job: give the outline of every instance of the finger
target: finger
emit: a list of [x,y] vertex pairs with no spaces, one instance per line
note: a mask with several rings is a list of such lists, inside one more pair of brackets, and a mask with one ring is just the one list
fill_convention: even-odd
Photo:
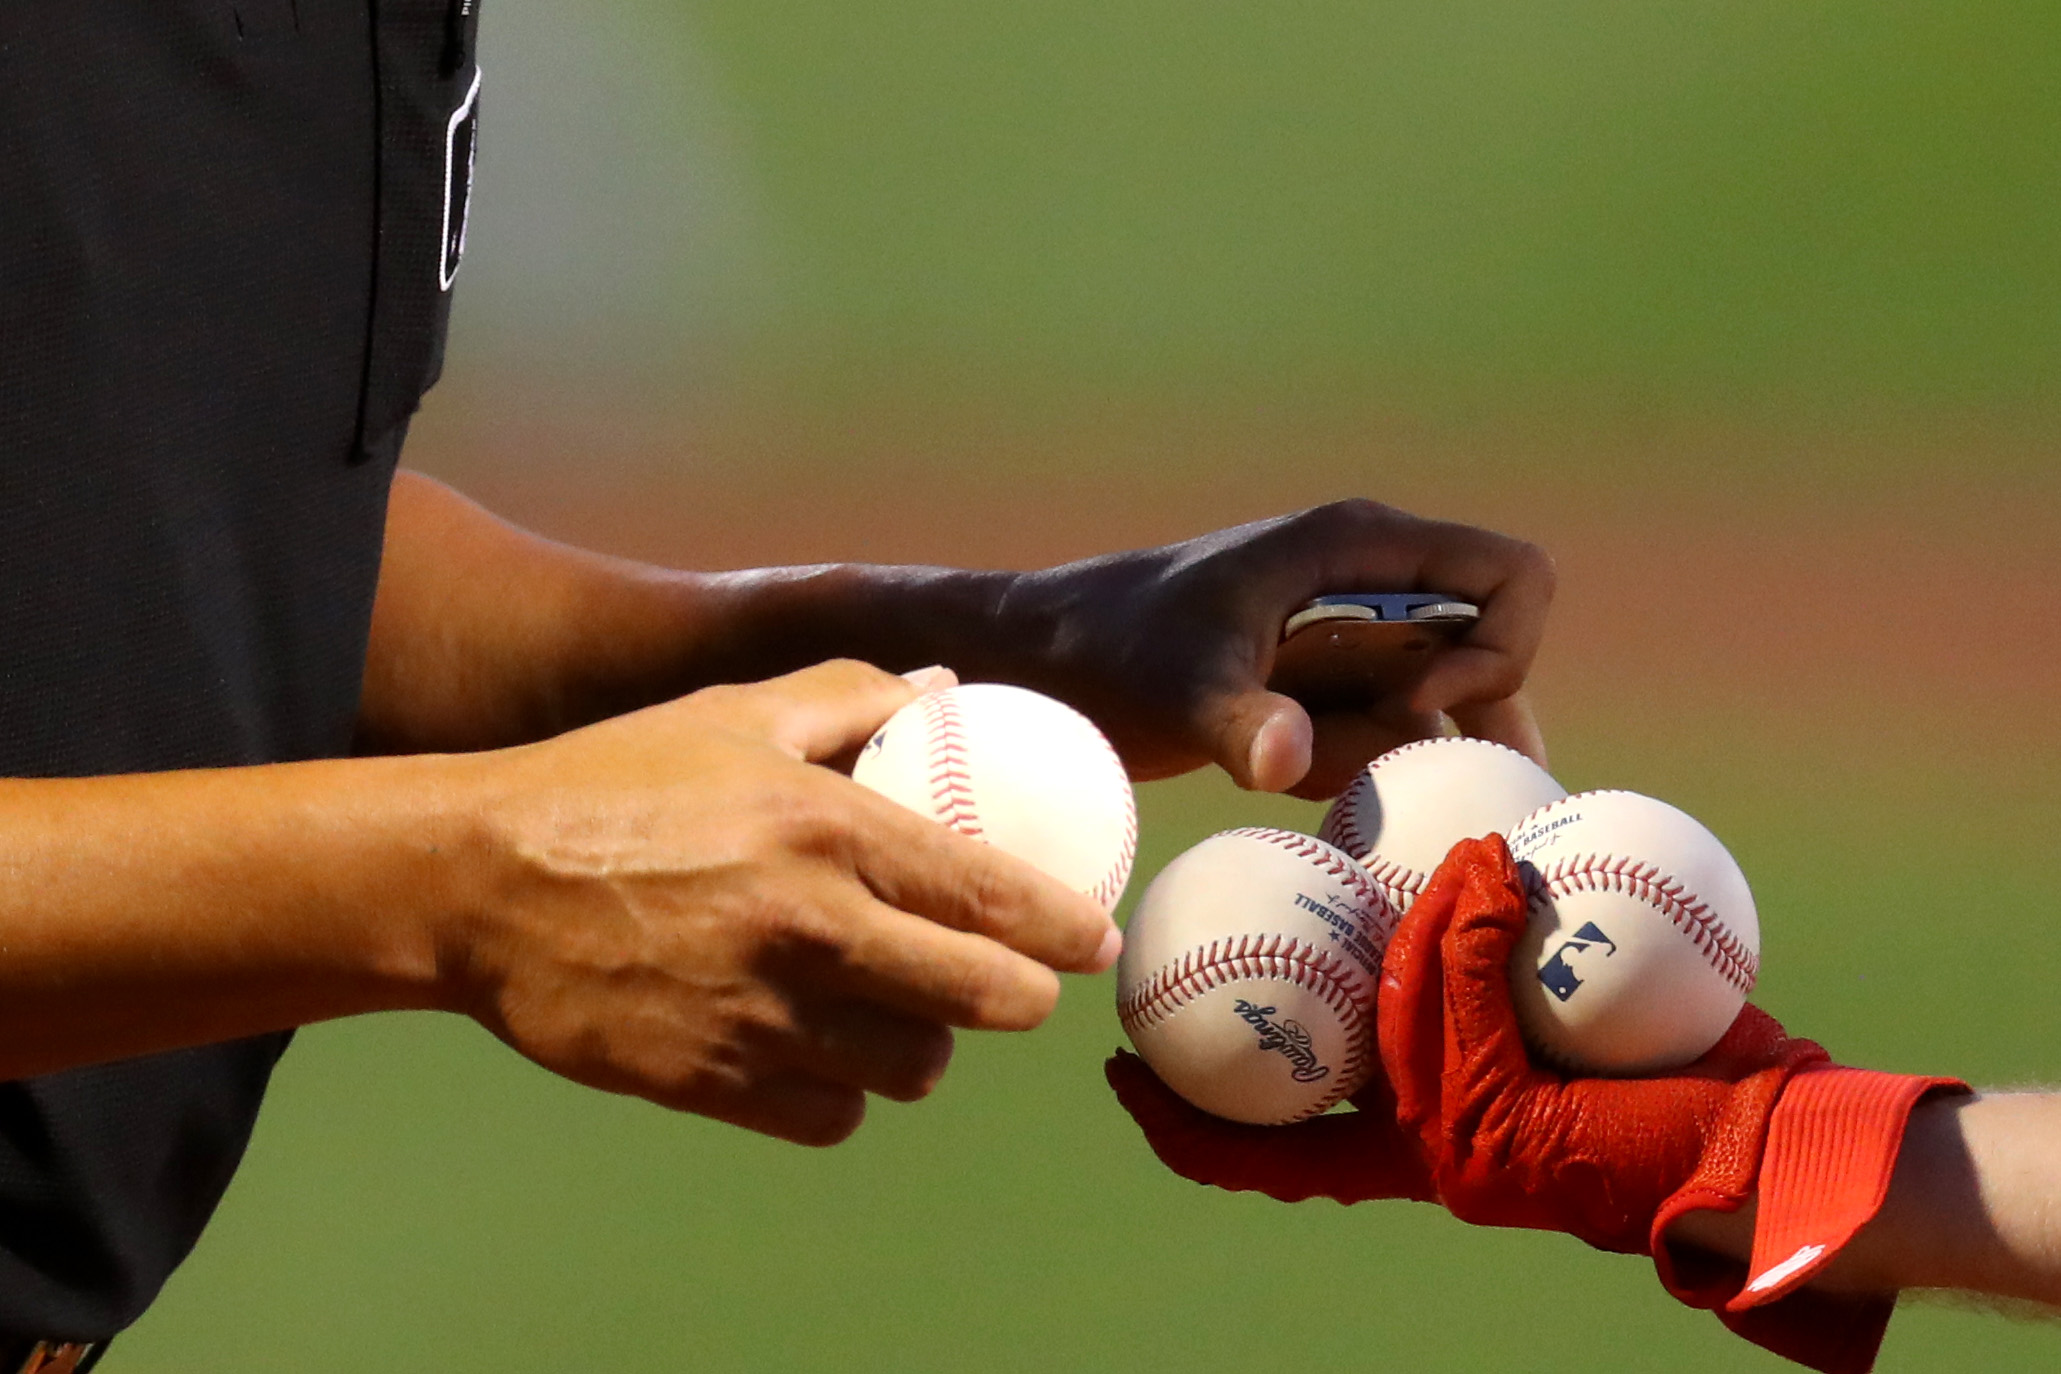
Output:
[[1286,791],[1303,777],[1310,765],[1312,736],[1310,716],[1295,699],[1259,688],[1256,684],[1248,690],[1221,693],[1205,700],[1197,711],[1197,723],[1211,756],[1242,789],[1272,792]]
[[1472,1066],[1491,1067],[1498,1073],[1514,1072],[1530,1064],[1509,991],[1512,954],[1528,928],[1530,900],[1503,838],[1493,835],[1457,844],[1441,867],[1454,869],[1458,882],[1451,916],[1441,943],[1448,1038],[1453,1050]]
[[1467,597],[1481,606],[1481,616],[1455,645],[1438,652],[1412,697],[1418,708],[1450,712],[1454,706],[1509,697],[1522,686],[1541,641],[1556,582],[1552,560],[1535,545],[1463,526],[1444,526],[1425,549],[1418,584]]
[[785,957],[798,966],[789,971],[847,1000],[865,1001],[915,1020],[979,1030],[1016,1031],[1033,1029],[1047,1018],[1058,1000],[1059,980],[1049,967],[982,936],[948,928],[857,893],[824,896],[818,909],[831,909],[830,922],[836,937],[790,949]]
[[1461,597],[1481,607],[1480,617],[1457,643],[1438,652],[1411,697],[1419,710],[1448,712],[1454,705],[1505,698],[1521,688],[1542,637],[1555,583],[1553,560],[1541,549],[1522,540],[1462,524],[1425,519],[1370,501],[1343,501],[1302,513],[1262,537],[1314,556],[1287,562],[1316,577],[1314,588],[1282,586],[1282,593],[1420,588]]
[[1138,1057],[1120,1050],[1104,1063],[1107,1081],[1162,1163],[1182,1178],[1231,1191],[1255,1191],[1288,1203],[1323,1196],[1347,1203],[1398,1196],[1429,1200],[1428,1182],[1412,1145],[1387,1118],[1369,1111],[1321,1116],[1288,1126],[1256,1126],[1222,1120],[1199,1110],[1173,1094]]
[[1463,879],[1450,860],[1436,869],[1397,927],[1383,956],[1380,992],[1376,1003],[1377,1043],[1387,1083],[1395,1095],[1395,1114],[1400,1125],[1433,1147],[1441,1120],[1445,1053],[1445,991],[1444,940],[1455,911]]
[[1293,795],[1311,800],[1327,800],[1342,791],[1369,762],[1394,748],[1414,740],[1436,737],[1446,732],[1444,719],[1436,713],[1410,711],[1390,703],[1367,709],[1317,712],[1313,717],[1314,746],[1311,764],[1304,777],[1289,789]]
[[1507,697],[1485,702],[1455,704],[1451,709],[1451,717],[1464,735],[1500,743],[1521,752],[1544,768],[1549,766],[1543,737],[1527,696],[1521,692]]
[[[1417,1135],[1435,1153],[1440,1135],[1469,1102],[1491,1095],[1530,1069],[1509,1001],[1508,958],[1527,921],[1526,899],[1515,868],[1499,836],[1456,844],[1411,906],[1384,955],[1381,994],[1377,1002],[1378,1043],[1401,1126]],[[1462,1096],[1458,1103],[1447,1098],[1449,1087]]]
[[866,1106],[864,1092],[853,1086],[833,1082],[800,1069],[761,1074],[734,1088],[711,1089],[702,1083],[676,1093],[646,1093],[658,1105],[706,1116],[765,1135],[813,1147],[825,1147],[847,1140],[863,1122]]
[[953,1050],[953,1036],[947,1026],[894,1012],[871,1003],[840,999],[805,1009],[780,1053],[790,1067],[897,1101],[912,1102],[927,1096],[944,1074]]
[[901,674],[904,680],[916,688],[919,695],[925,695],[957,685],[959,681],[957,674],[952,670],[941,665],[933,665]]
[[1097,902],[1008,853],[965,836],[846,780],[833,778],[854,822],[828,839],[843,850],[840,859],[881,902],[951,929],[981,936],[1056,970],[1094,974],[1113,964],[1122,940],[1108,912]]
[[796,759],[821,763],[862,746],[894,712],[929,689],[915,681],[854,660],[833,660],[759,683],[710,689],[689,700],[716,714],[732,727],[763,739]]

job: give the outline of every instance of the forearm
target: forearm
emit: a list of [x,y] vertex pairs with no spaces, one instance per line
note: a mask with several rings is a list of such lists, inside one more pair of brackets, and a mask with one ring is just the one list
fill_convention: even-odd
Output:
[[[1907,1289],[1948,1289],[2061,1306],[2061,1094],[1993,1094],[1980,1096],[1935,1098],[1914,1108],[1884,1206],[1814,1281],[1829,1291],[1886,1292]],[[1692,1212],[1673,1231],[1680,1240],[1744,1262],[1752,1246],[1754,1215],[1750,1205],[1736,1214]]]
[[435,1005],[439,971],[438,931],[451,928],[466,908],[459,886],[471,837],[440,760],[412,759],[332,762],[104,778],[0,781],[0,1079],[258,1033],[369,1010]]
[[1951,1289],[2061,1306],[2061,1095],[2023,1093],[1940,1099],[1921,1104],[1913,1113],[1891,1188],[1880,1215],[1854,1239],[1827,1274],[1829,1284],[1864,1290],[1919,1288]]
[[396,478],[361,708],[360,745],[368,752],[481,749],[526,742],[720,682],[757,681],[834,657],[858,658],[897,671],[941,661],[982,676],[1011,676],[1007,665],[1036,657],[1024,633],[1002,633],[996,619],[1010,575],[937,568],[844,564],[713,573],[671,571],[574,549],[518,529],[430,479],[404,472]]
[[[1551,563],[1539,549],[1483,531],[1418,518],[1366,500],[1347,500],[1166,545],[1021,572],[851,564],[715,573],[674,572],[572,549],[514,528],[428,478],[404,472],[395,479],[357,737],[360,752],[469,751],[534,741],[715,684],[758,681],[834,658],[858,659],[895,672],[941,663],[970,680],[1005,681],[1048,693],[1086,712],[1107,734],[1136,779],[1168,777],[1215,761],[1244,786],[1332,795],[1372,756],[1437,729],[1441,710],[1470,730],[1540,756],[1537,732],[1518,697],[1552,591]],[[1462,642],[1434,657],[1421,679],[1317,719],[1266,686],[1282,626],[1297,607],[1327,589],[1432,587],[1482,604],[1482,617]]]

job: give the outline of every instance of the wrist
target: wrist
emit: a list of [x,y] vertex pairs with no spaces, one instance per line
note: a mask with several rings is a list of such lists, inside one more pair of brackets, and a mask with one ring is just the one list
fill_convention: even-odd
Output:
[[952,667],[967,677],[1016,681],[1038,653],[1035,620],[1014,602],[1017,573],[918,566],[832,564],[755,570],[692,579],[703,623],[691,669],[689,689],[718,682],[757,681],[839,657],[855,658],[896,673],[936,663]]
[[412,1008],[474,1015],[492,978],[493,952],[506,944],[504,929],[522,908],[523,881],[535,881],[523,856],[536,847],[526,839],[519,798],[529,794],[512,770],[536,745],[527,745],[473,754],[426,757],[411,761],[421,770],[414,794],[419,804],[420,828],[407,842],[419,867],[417,897],[383,937],[380,962],[388,986]]

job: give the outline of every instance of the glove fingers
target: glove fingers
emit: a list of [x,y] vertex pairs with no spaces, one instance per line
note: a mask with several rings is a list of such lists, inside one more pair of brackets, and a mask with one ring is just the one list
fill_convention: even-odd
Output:
[[1501,837],[1494,835],[1456,847],[1446,864],[1458,868],[1462,881],[1456,894],[1453,915],[1443,938],[1448,1051],[1454,1058],[1453,1068],[1462,1063],[1486,1068],[1493,1065],[1502,1078],[1530,1069],[1511,999],[1509,971],[1513,952],[1526,931],[1529,917],[1528,899],[1517,869]]
[[1289,1203],[1324,1196],[1346,1203],[1385,1198],[1429,1199],[1429,1182],[1411,1144],[1384,1113],[1369,1111],[1332,1114],[1289,1125],[1269,1127],[1230,1122],[1203,1112],[1174,1095],[1137,1056],[1120,1050],[1105,1063],[1105,1074],[1119,1101],[1139,1125],[1156,1156],[1174,1173],[1199,1183],[1234,1191],[1256,1191]]
[[1445,977],[1443,945],[1465,876],[1450,855],[1419,893],[1393,935],[1384,956],[1376,1014],[1378,1046],[1388,1084],[1395,1097],[1395,1115],[1402,1128],[1421,1137],[1435,1156],[1445,1055]]

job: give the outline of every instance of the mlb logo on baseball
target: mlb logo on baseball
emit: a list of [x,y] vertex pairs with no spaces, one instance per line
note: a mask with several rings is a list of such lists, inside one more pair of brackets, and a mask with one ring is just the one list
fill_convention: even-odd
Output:
[[1509,845],[1530,887],[1530,922],[1511,965],[1511,1000],[1531,1045],[1547,1060],[1577,1072],[1629,1075],[1658,1073],[1688,1065],[1713,1047],[1735,1020],[1758,974],[1759,930],[1754,900],[1738,864],[1715,836],[1692,817],[1659,800],[1626,791],[1580,793],[1540,808],[1510,832]]
[[1616,953],[1616,945],[1592,922],[1585,922],[1572,939],[1566,940],[1538,970],[1539,982],[1562,1002],[1568,1001],[1583,984],[1576,968],[1587,962],[1584,956],[1594,952],[1599,957],[1606,958]]

